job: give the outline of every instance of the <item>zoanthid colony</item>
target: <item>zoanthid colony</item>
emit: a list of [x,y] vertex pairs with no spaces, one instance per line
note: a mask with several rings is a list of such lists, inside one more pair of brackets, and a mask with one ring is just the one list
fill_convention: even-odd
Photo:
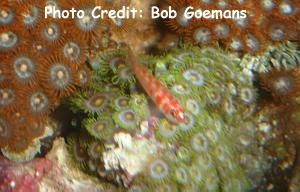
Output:
[[[90,68],[86,65],[87,57],[93,55],[94,52],[111,46],[109,36],[104,33],[111,27],[119,28],[106,19],[102,21],[94,19],[88,14],[91,7],[100,6],[108,6],[102,2],[75,0],[69,1],[65,0],[57,1],[41,1],[35,0],[21,1],[5,0],[0,2],[0,55],[1,59],[0,68],[0,102],[1,126],[1,137],[0,148],[7,154],[16,152],[21,153],[28,151],[35,142],[34,139],[43,134],[43,130],[48,116],[59,104],[62,97],[65,97],[73,94],[76,88],[85,87],[89,82],[90,78]],[[88,17],[81,19],[57,19],[50,16],[46,19],[44,15],[44,9],[48,6],[53,6],[57,9],[66,9],[70,7],[84,10]],[[27,131],[28,127],[40,127],[38,132]],[[17,161],[29,160],[25,157],[20,156]]]
[[[295,1],[275,0],[243,1],[234,0],[232,1],[217,1],[207,0],[203,1],[187,0],[174,1],[170,0],[166,0],[161,3],[161,9],[167,9],[169,6],[178,12],[177,17],[173,19],[165,19],[165,23],[168,28],[182,36],[183,36],[185,42],[204,46],[218,42],[229,50],[251,53],[253,54],[262,53],[268,45],[268,43],[281,42],[287,40],[296,40],[299,35],[299,2]],[[234,11],[246,11],[246,17],[237,17],[230,19],[218,16],[217,12],[218,19],[208,19],[203,17],[199,18],[194,17],[190,18],[186,17],[185,11],[190,5],[193,9],[202,11],[204,16],[205,10],[212,11],[229,11],[230,13]],[[234,16],[233,14],[228,16]]]
[[[157,79],[161,81],[180,102],[185,110],[186,122],[182,124],[173,124],[155,112],[155,106],[151,107],[151,103],[144,94],[139,91],[139,85],[135,82],[129,68],[127,73],[119,73],[120,69],[128,67],[125,50],[110,51],[99,54],[93,62],[94,71],[95,75],[89,87],[76,93],[70,100],[73,111],[85,113],[83,127],[87,130],[79,135],[89,135],[82,146],[84,158],[78,158],[78,152],[74,153],[74,137],[70,138],[69,144],[76,164],[93,174],[128,187],[128,191],[137,190],[147,191],[164,190],[178,191],[191,190],[197,191],[204,190],[244,191],[258,184],[264,176],[264,172],[269,166],[269,162],[264,158],[263,153],[254,139],[260,123],[256,114],[256,105],[257,93],[250,76],[244,74],[239,67],[239,59],[218,48],[209,47],[201,48],[189,46],[183,46],[159,57],[142,56],[138,59],[140,63],[152,71]],[[134,159],[138,171],[130,166],[130,159]],[[115,78],[122,79],[122,84],[118,81],[111,81]],[[148,143],[147,147],[140,148],[144,143]],[[144,127],[148,127],[147,131],[142,132]],[[109,81],[112,85],[106,85]],[[126,139],[122,141],[127,133]],[[148,126],[143,125],[147,122]]]

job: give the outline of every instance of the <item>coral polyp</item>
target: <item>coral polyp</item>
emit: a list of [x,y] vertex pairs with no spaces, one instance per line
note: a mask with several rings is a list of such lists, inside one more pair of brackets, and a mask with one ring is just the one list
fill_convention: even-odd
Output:
[[68,26],[67,25],[67,30],[71,32],[70,33],[76,37],[82,37],[86,42],[91,43],[92,43],[98,40],[101,34],[98,33],[102,30],[104,20],[96,19],[92,14],[93,9],[96,5],[95,1],[90,1],[74,0],[69,2],[67,1],[63,1],[62,4],[62,8],[68,9],[70,6],[73,7],[78,10],[83,10],[85,16],[81,17],[77,17],[70,21],[68,22],[72,25]]
[[45,110],[47,108],[48,100],[47,96],[42,92],[35,92],[31,95],[30,96],[30,105],[32,109],[32,111],[37,112],[41,112]]
[[37,118],[45,118],[50,112],[53,107],[52,102],[55,102],[53,101],[52,101],[50,96],[40,88],[36,87],[30,87],[32,88],[25,89],[23,93],[25,97],[25,103],[23,103],[24,106],[26,110],[30,114],[34,117]]
[[84,125],[86,129],[89,133],[91,135],[98,139],[105,139],[107,138],[113,133],[114,129],[114,125],[111,119],[103,117],[99,117],[97,118],[91,118],[84,121]]
[[196,152],[207,152],[209,143],[207,142],[209,142],[205,135],[201,133],[197,133],[193,135],[190,142],[191,148]]
[[298,78],[299,74],[299,69],[293,69],[289,70],[281,69],[283,70],[278,69],[274,69],[265,74],[261,74],[260,78],[259,79],[263,87],[272,94],[273,97],[281,99],[287,99],[291,97],[295,97],[300,94],[299,93],[300,83]]
[[158,123],[157,126],[156,137],[160,139],[163,142],[168,142],[172,140],[175,140],[179,130],[178,126],[175,125],[169,122],[165,119],[161,119]]
[[202,75],[197,71],[193,69],[189,69],[183,72],[183,76],[184,80],[189,81],[187,82],[191,82],[191,84],[197,87],[201,87],[204,83],[204,80]]
[[116,98],[116,99],[112,101],[111,105],[113,106],[111,107],[118,109],[116,110],[127,107],[129,104],[129,102],[130,98],[122,95],[117,97]]
[[181,131],[184,132],[188,133],[192,131],[192,129],[194,129],[197,125],[195,123],[195,117],[191,114],[187,112],[185,114],[185,122],[179,125]]
[[38,26],[39,32],[38,30],[36,35],[37,37],[37,41],[39,41],[42,43],[40,44],[45,44],[51,46],[53,46],[62,45],[65,41],[64,26],[61,24],[55,21],[49,21],[46,23],[42,23],[41,26]]
[[108,94],[98,93],[97,95],[97,93],[94,95],[85,102],[85,105],[89,112],[92,113],[101,113],[105,108],[108,104]]
[[132,109],[128,109],[124,108],[126,109],[121,109],[113,114],[113,118],[117,125],[122,128],[127,129],[133,129],[138,126],[139,121],[138,116]]
[[80,87],[87,87],[91,81],[91,73],[89,68],[85,67],[84,67],[81,69],[76,73],[74,79],[75,77],[75,83]]
[[14,11],[8,4],[2,3],[1,2],[0,13],[1,11],[0,18],[0,25],[3,26],[12,24],[15,18]]
[[41,19],[43,16],[43,11],[42,7],[40,3],[38,3],[34,5],[30,4],[24,4],[20,10],[20,12],[16,14],[18,20],[22,22],[20,23],[25,27],[29,29],[30,29],[34,28]]
[[19,138],[16,142],[11,145],[11,148],[4,148],[1,150],[4,155],[10,159],[14,160],[15,162],[19,162],[28,161],[32,159],[40,150],[40,148],[41,146],[39,141],[35,141],[32,143],[30,143],[30,141],[24,138]]
[[78,142],[78,138],[74,137],[75,136],[70,136],[67,140],[67,146],[68,150],[70,153],[72,157],[73,163],[79,168],[86,169],[87,165],[86,160],[87,162],[88,156],[88,154],[86,150],[87,150],[86,146],[81,146]]
[[112,78],[112,83],[121,87],[124,89],[124,88],[128,88],[132,85],[134,85],[135,81],[136,81],[134,76],[133,75],[131,70],[130,67],[118,67],[116,73],[117,74],[113,77]]
[[13,105],[15,101],[16,96],[15,93],[14,89],[7,88],[4,88],[0,89],[0,95],[1,93],[0,101],[0,105],[3,107],[5,107]]
[[16,32],[14,31],[4,30],[0,30],[0,50],[5,52],[11,50],[16,47],[19,42],[20,42],[20,38]]
[[29,85],[36,81],[41,68],[39,62],[40,64],[40,60],[35,56],[33,52],[28,52],[25,47],[22,47],[14,51],[10,60],[6,60],[9,66],[7,68],[5,73],[8,74],[12,74],[11,78],[15,80],[17,84]]
[[66,42],[62,45],[62,50],[64,57],[74,63],[82,64],[86,61],[87,57],[86,58],[87,52],[87,48],[83,40],[79,39],[72,39],[72,37],[69,39],[64,41]]
[[194,4],[190,4],[190,2],[185,0],[180,0],[180,1],[173,2],[175,1],[167,1],[165,2],[167,3],[162,5],[163,8],[169,5],[175,10],[178,12],[178,17],[177,15],[176,19],[170,19],[166,20],[166,25],[170,27],[171,29],[176,31],[179,32],[183,32],[191,30],[192,26],[192,19],[189,19],[183,15],[185,10],[188,6],[192,6]]
[[149,176],[155,181],[159,182],[163,182],[163,180],[166,180],[170,174],[169,166],[167,162],[161,159],[156,159],[152,161],[151,161],[148,166],[148,176]]
[[96,142],[92,142],[88,148],[88,150],[89,156],[95,159],[99,158],[101,153],[103,150],[103,144],[101,142],[95,141]]
[[55,58],[50,58],[47,62],[46,68],[43,72],[42,76],[44,83],[45,88],[46,86],[46,91],[55,98],[58,98],[62,96],[66,96],[73,92],[75,88],[75,80],[73,76],[74,74],[73,68],[65,61],[62,59],[54,57]]
[[95,35],[95,33],[93,33],[93,29],[94,31],[97,27],[99,21],[92,17],[92,9],[85,9],[84,11],[86,16],[82,19],[79,19],[79,18],[75,20],[75,23],[79,31],[84,32],[86,34],[85,37],[86,39],[93,38]]
[[[28,81],[28,79],[32,79],[34,71],[35,65],[31,59],[27,57],[24,57],[20,56],[22,57],[17,57],[13,62],[13,66],[15,70],[16,76],[18,78],[24,81]],[[33,73],[31,72],[32,70],[33,72]]]

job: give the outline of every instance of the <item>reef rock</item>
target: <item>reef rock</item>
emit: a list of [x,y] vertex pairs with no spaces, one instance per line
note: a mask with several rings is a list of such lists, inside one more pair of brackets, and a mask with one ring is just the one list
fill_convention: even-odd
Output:
[[[87,175],[81,172],[70,164],[66,149],[64,140],[62,138],[58,138],[54,143],[52,150],[47,154],[46,158],[38,158],[26,163],[16,163],[8,160],[0,156],[0,192],[5,192],[55,192],[59,191],[72,192],[88,191],[93,192],[108,191],[104,184],[94,178]],[[108,189],[113,189],[113,187],[109,187]]]

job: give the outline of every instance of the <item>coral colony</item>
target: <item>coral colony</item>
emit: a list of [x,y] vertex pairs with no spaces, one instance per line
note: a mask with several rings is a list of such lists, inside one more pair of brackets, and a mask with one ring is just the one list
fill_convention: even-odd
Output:
[[[206,45],[211,44],[216,41],[228,48],[234,51],[240,51],[254,53],[259,53],[264,50],[267,44],[266,41],[278,42],[281,41],[295,39],[299,38],[299,1],[273,0],[235,1],[217,1],[205,0],[201,1],[187,0],[174,1],[166,0],[166,2],[161,4],[161,7],[171,6],[178,14],[176,18],[172,19],[166,19],[165,22],[170,29],[183,36],[185,42],[201,45]],[[184,16],[187,15],[194,14],[190,6],[194,7],[194,11],[198,9],[205,10],[246,10],[247,18],[242,17],[234,19],[226,19],[226,17],[208,20],[202,18],[198,19],[195,16],[191,18]]]
[[295,192],[300,190],[300,99],[300,52],[299,48],[300,26],[300,0],[255,0],[251,1],[171,0],[144,1],[137,0],[0,0],[0,192],[45,191],[154,191],[158,192],[203,191],[290,191]]

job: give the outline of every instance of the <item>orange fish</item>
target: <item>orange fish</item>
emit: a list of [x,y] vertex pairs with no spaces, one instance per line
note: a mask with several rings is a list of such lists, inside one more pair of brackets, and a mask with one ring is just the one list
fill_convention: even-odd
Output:
[[169,93],[168,89],[159,82],[145,67],[137,63],[137,61],[131,49],[129,47],[129,59],[133,72],[143,88],[148,95],[164,115],[168,120],[174,123],[181,123],[185,122],[185,118],[184,111],[180,104],[178,100]]

